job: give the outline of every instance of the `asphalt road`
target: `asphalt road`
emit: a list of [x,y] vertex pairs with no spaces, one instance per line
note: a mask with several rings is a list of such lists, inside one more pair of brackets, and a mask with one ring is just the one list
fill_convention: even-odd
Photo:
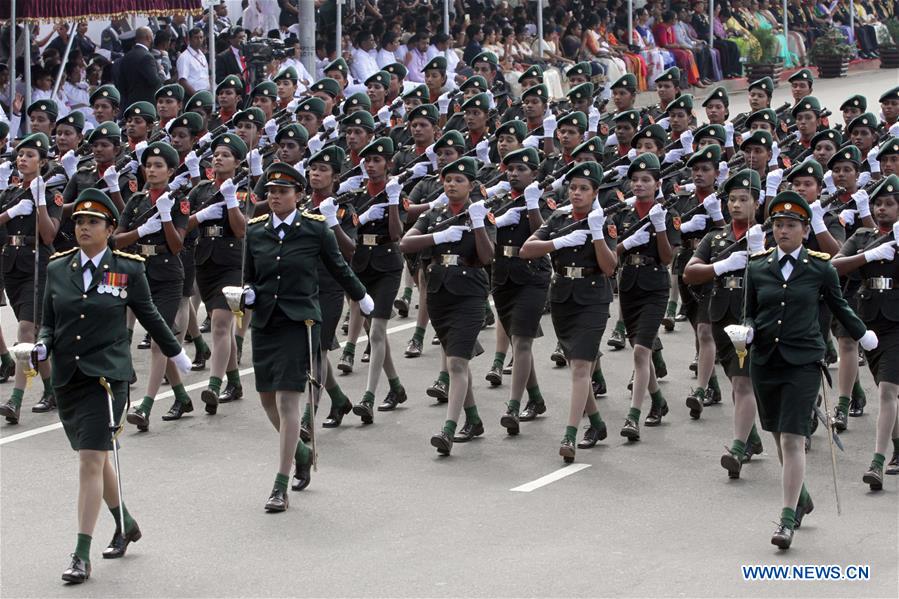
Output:
[[[898,477],[886,477],[884,491],[872,494],[860,479],[871,458],[877,409],[872,378],[864,369],[861,381],[870,399],[865,416],[851,420],[838,461],[838,483],[843,515],[837,517],[828,446],[820,429],[809,454],[807,481],[817,509],[805,519],[790,551],[782,554],[768,542],[781,508],[780,472],[771,436],[764,434],[765,452],[745,467],[740,481],[729,481],[717,458],[732,438],[730,402],[706,409],[700,421],[690,421],[684,400],[693,381],[687,367],[693,356],[693,339],[687,324],[662,337],[670,374],[661,384],[672,410],[660,428],[642,430],[642,441],[629,445],[617,433],[629,406],[625,387],[631,371],[629,351],[607,352],[603,360],[610,393],[599,405],[612,434],[593,450],[579,450],[575,464],[567,469],[556,453],[567,413],[570,370],[555,368],[547,357],[556,343],[549,320],[543,323],[546,336],[535,344],[536,365],[549,411],[511,439],[499,425],[509,386],[491,390],[483,378],[493,357],[493,328],[480,334],[487,352],[472,364],[480,412],[487,430],[482,439],[455,446],[451,458],[439,458],[427,440],[442,426],[445,410],[423,394],[439,369],[439,348],[428,345],[419,360],[400,357],[415,321],[391,320],[391,344],[410,399],[393,413],[376,413],[375,425],[364,427],[350,414],[340,429],[319,431],[320,467],[307,491],[292,493],[289,511],[273,515],[263,512],[277,465],[277,437],[259,406],[250,372],[243,375],[247,398],[221,407],[215,418],[204,415],[198,395],[208,373],[193,373],[188,380],[197,410],[174,424],[159,420],[172,400],[167,392],[156,402],[150,433],[138,434],[132,426],[123,434],[121,455],[126,502],[145,535],[121,561],[104,561],[99,555],[114,530],[113,519],[104,508],[94,538],[92,579],[80,588],[68,588],[58,579],[74,546],[76,527],[77,457],[70,449],[55,414],[31,414],[38,387],[28,390],[19,426],[0,425],[0,593],[3,597],[300,596],[510,596],[897,597],[899,528]],[[797,582],[744,580],[742,565],[868,565],[869,580]],[[848,94],[864,90],[872,103],[883,89],[899,83],[896,71],[878,71],[814,85],[823,104],[835,110]],[[365,376],[357,360],[357,371],[339,381],[353,401],[361,399]],[[134,350],[139,381],[132,394],[141,397],[149,360],[147,352]],[[2,331],[11,345],[15,325],[10,308],[2,308]],[[745,94],[732,97],[732,113],[745,110]],[[789,97],[783,85],[774,96],[775,106]],[[4,400],[12,390],[9,383],[0,387]],[[383,379],[378,400],[387,392]]]

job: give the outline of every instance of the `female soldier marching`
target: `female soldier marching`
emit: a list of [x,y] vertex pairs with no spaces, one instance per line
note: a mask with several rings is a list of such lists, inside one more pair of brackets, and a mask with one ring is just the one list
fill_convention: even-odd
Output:
[[[602,166],[594,161],[576,165],[569,175],[568,195],[572,210],[557,210],[538,231],[527,240],[519,255],[525,260],[552,253],[554,274],[550,294],[553,325],[571,366],[572,386],[568,424],[558,453],[568,462],[574,461],[577,427],[583,415],[587,414],[590,424],[578,448],[590,448],[607,436],[607,428],[600,416],[592,390],[591,376],[598,354],[601,337],[608,319],[612,293],[609,277],[613,275],[617,262],[615,250],[616,228],[607,222],[602,209],[592,210],[598,189],[602,181]],[[580,223],[573,231],[563,234],[561,230],[570,229],[573,223]]]

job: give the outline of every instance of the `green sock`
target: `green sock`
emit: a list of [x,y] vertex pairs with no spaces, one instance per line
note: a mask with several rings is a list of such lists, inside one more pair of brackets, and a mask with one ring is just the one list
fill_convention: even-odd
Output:
[[140,405],[139,408],[145,415],[149,415],[150,411],[151,411],[155,401],[153,397],[148,396],[144,396]]
[[53,394],[53,389],[50,376],[46,378],[42,378],[43,388],[44,386],[44,392],[51,394]]
[[544,402],[539,386],[540,385],[535,385],[526,389],[529,399],[539,404],[543,404]]
[[239,335],[235,335],[235,340],[238,352],[241,352],[243,347],[244,337]]
[[604,375],[600,367],[593,371],[592,376],[592,381],[601,384],[605,383]]
[[298,465],[306,465],[311,459],[311,451],[302,440],[298,440],[295,452],[295,460]]
[[414,330],[413,336],[412,338],[422,343],[424,338],[425,332],[426,332],[424,327],[420,327],[416,326]]
[[476,424],[481,422],[478,412],[477,406],[472,406],[468,407],[465,407],[464,410],[466,416],[466,420],[472,424]]
[[403,387],[398,376],[397,378],[388,378],[389,387],[393,391],[398,393]]
[[742,457],[745,453],[746,445],[743,441],[738,439],[734,439],[730,449],[731,453],[735,455],[738,459]]
[[456,430],[457,424],[455,421],[450,420],[446,420],[443,430],[449,437],[453,437]]
[[78,533],[76,547],[74,554],[87,564],[90,564],[90,548],[92,537],[89,535]]
[[860,400],[866,399],[866,395],[863,388],[860,383],[859,379],[856,377],[851,393],[853,399]]
[[307,402],[304,410],[303,415],[301,419],[301,424],[306,427],[311,422],[310,413],[310,407]]
[[650,395],[653,408],[660,408],[667,403],[665,401],[660,389],[655,392],[651,392]]
[[128,333],[129,345],[133,340],[133,336],[134,332],[133,329],[128,329]]
[[710,376],[708,387],[714,391],[720,394],[720,388],[718,380],[716,374],[712,374],[711,378]]
[[449,376],[447,371],[440,371],[439,375],[438,376],[437,381],[446,384],[450,383],[449,382]]
[[191,339],[194,345],[197,352],[201,354],[208,352],[208,346],[202,336],[203,335],[199,335]]
[[411,300],[412,296],[412,288],[410,287],[405,287],[403,292],[402,297],[407,302]]
[[[136,523],[128,511],[126,506],[122,505],[121,507],[124,514],[125,523],[124,524],[124,532],[126,533],[130,531]],[[122,530],[122,524],[120,521],[121,514],[120,516],[119,506],[111,507],[109,509],[115,521],[118,530]]]
[[782,509],[781,520],[781,524],[787,528],[794,529],[795,525],[795,511],[794,509],[786,507]]
[[342,406],[349,402],[349,398],[344,394],[339,386],[335,384],[333,387],[326,389],[326,391],[331,399],[334,406],[337,407]]
[[355,343],[346,342],[343,349],[343,356],[354,356],[355,352]]
[[20,408],[21,406],[24,394],[24,389],[14,388],[11,395],[10,400],[17,408]]
[[226,376],[228,383],[236,387],[241,387],[240,376],[238,368],[233,370],[226,371]]
[[185,389],[183,383],[176,385],[172,388],[175,398],[183,404],[186,405],[191,401],[189,396]]
[[8,367],[15,364],[15,362],[10,353],[8,351],[0,356],[0,364]]
[[514,411],[517,415],[520,409],[520,401],[518,400],[510,400],[507,404],[507,408]]
[[666,367],[662,353],[662,350],[653,350],[651,353],[651,357],[652,363],[657,373],[661,370],[665,369]]
[[494,367],[499,367],[501,368],[504,364],[506,354],[503,352],[495,352],[493,364]]
[[885,462],[885,456],[879,453],[875,453],[871,465],[872,467],[876,466],[877,468],[882,470]]
[[892,439],[892,443],[893,445],[894,451],[899,452],[899,437]]
[[211,376],[208,382],[208,388],[217,394],[220,392],[222,381],[221,377]]
[[375,398],[374,393],[370,391],[366,391],[363,395],[361,402],[366,404],[371,405],[374,403]]
[[600,415],[599,411],[588,415],[588,419],[591,425],[595,429],[599,429],[603,426],[603,421]]
[[286,492],[289,480],[288,475],[277,473],[275,480],[275,488]]
[[798,502],[798,505],[803,505],[807,504],[810,500],[810,496],[807,490],[805,483],[802,484],[802,485]]
[[628,412],[627,419],[635,422],[639,422],[641,411],[639,408],[631,407]]
[[754,423],[749,434],[748,439],[749,442],[755,445],[761,445],[761,438]]
[[625,332],[625,324],[622,320],[618,320],[616,323],[615,328],[615,332],[619,332],[623,335]]
[[573,443],[576,439],[577,431],[577,427],[571,426],[567,426],[565,431],[564,438],[572,442]]
[[667,312],[668,314],[672,314],[676,312],[677,308],[677,302],[675,301],[669,301],[667,305]]
[[838,411],[844,414],[848,413],[849,404],[851,400],[850,397],[844,396],[839,396],[837,410]]

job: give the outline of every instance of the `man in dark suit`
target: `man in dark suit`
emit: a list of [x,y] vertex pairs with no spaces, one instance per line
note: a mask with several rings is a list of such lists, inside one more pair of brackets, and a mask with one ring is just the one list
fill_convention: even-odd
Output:
[[229,31],[229,47],[216,56],[216,83],[219,83],[230,75],[236,75],[246,82],[248,73],[247,68],[247,60],[242,51],[241,47],[246,40],[246,31],[238,26]]
[[153,44],[153,33],[148,27],[141,27],[135,31],[135,46],[114,64],[114,81],[121,95],[122,101],[120,105],[122,111],[133,103],[139,101],[146,101],[152,104],[155,102],[155,93],[162,83],[157,63],[150,51]]

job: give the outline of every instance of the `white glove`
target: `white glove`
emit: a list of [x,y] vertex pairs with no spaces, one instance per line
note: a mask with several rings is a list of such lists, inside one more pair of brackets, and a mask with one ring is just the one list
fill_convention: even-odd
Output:
[[686,153],[692,153],[693,149],[693,134],[691,130],[687,130],[682,132],[679,139],[681,146]]
[[489,90],[488,89],[485,93],[487,94],[488,98],[488,110],[492,110],[496,109],[497,106],[495,100],[494,94]]
[[687,183],[681,186],[680,185],[680,190],[684,192],[691,193],[695,192],[697,186],[693,183]]
[[307,146],[310,152],[310,156],[318,152],[324,146],[324,141],[317,135],[310,137],[307,143]]
[[7,210],[7,216],[11,219],[21,216],[27,216],[32,214],[34,210],[34,204],[32,200],[22,199],[15,205]]
[[457,242],[462,239],[463,234],[469,229],[465,226],[455,225],[434,233],[433,232],[432,237],[435,245],[440,245],[446,243],[452,243]]
[[528,148],[528,147],[537,149],[540,145],[540,138],[534,135],[530,135],[525,138],[522,143],[522,147]]
[[633,161],[637,156],[637,151],[635,148],[631,148],[627,153],[627,158],[631,161]]
[[672,164],[677,162],[681,160],[685,153],[685,150],[681,149],[674,149],[667,152],[664,157],[663,162],[665,164]]
[[650,237],[650,233],[648,229],[651,224],[647,223],[634,233],[625,239],[622,244],[625,250],[629,250],[639,246],[646,245],[649,241]]
[[230,177],[221,183],[219,190],[223,197],[227,208],[229,209],[233,208],[237,208],[239,204],[236,193],[238,188]]
[[507,181],[501,181],[495,185],[488,188],[486,188],[486,192],[487,198],[491,198],[500,193],[507,194],[511,189],[511,184]]
[[322,120],[322,127],[327,131],[331,131],[336,128],[338,123],[336,117],[332,115],[329,115]]
[[132,160],[128,163],[127,163],[120,173],[121,174],[136,174],[140,166],[139,162],[136,160]]
[[[200,178],[200,159],[194,150],[192,150],[185,156],[184,163],[187,168],[190,178]],[[274,137],[270,138],[274,140]]]
[[898,221],[893,225],[892,230],[892,232],[894,240],[899,240],[899,221]]
[[169,191],[173,191],[177,190],[181,188],[190,186],[193,175],[189,172],[178,175],[178,176],[169,183],[168,188]]
[[552,182],[550,187],[553,192],[558,192],[564,185],[567,179],[567,175],[560,177],[556,179]]
[[729,167],[727,161],[720,161],[718,167],[719,165],[719,174],[716,179],[716,185],[721,186],[727,179],[729,175]]
[[400,101],[397,107],[392,110],[400,119],[404,119],[406,115],[406,110],[404,102]]
[[305,179],[306,176],[306,165],[307,159],[303,159],[292,165],[294,166],[292,167],[297,170]]
[[61,163],[68,177],[71,178],[77,171],[79,159],[75,154],[74,150],[69,150],[61,157]]
[[871,330],[866,330],[865,334],[857,341],[864,351],[871,351],[877,348],[879,342],[877,336],[875,332]]
[[429,172],[430,166],[428,162],[420,162],[415,164],[411,168],[411,174],[409,179],[412,180],[426,176]]
[[571,247],[578,247],[586,243],[589,237],[590,232],[585,229],[579,229],[560,237],[553,239],[552,243],[555,250]]
[[547,114],[544,115],[544,119],[543,126],[544,133],[543,138],[553,138],[557,127],[557,120],[555,116],[547,109]]
[[865,187],[871,180],[871,173],[866,171],[859,174],[857,181],[857,187],[861,188]]
[[472,229],[484,228],[484,219],[489,211],[484,201],[482,200],[469,205],[468,214],[472,224],[471,225]]
[[852,209],[843,209],[839,214],[839,218],[841,222],[844,226],[852,226],[859,211]]
[[871,149],[867,155],[867,160],[870,166],[871,173],[880,173],[880,164],[876,157],[879,151],[879,148],[875,146],[875,147]]
[[605,146],[608,147],[614,146],[618,144],[617,134],[613,133],[607,137],[605,142]]
[[702,204],[708,215],[714,221],[718,221],[723,220],[723,216],[721,206],[721,201],[717,194],[711,194],[703,200]]
[[68,179],[66,175],[62,173],[58,173],[51,176],[45,183],[45,187],[48,189],[61,184],[65,185],[67,183]]
[[604,239],[604,226],[606,221],[606,217],[602,209],[593,209],[588,215],[588,223],[591,236],[595,241]]
[[0,166],[0,191],[6,190],[9,185],[9,179],[11,174],[13,170],[13,164],[9,161],[4,161]]
[[858,213],[860,218],[865,218],[871,216],[868,193],[863,188],[853,193],[851,197],[855,200]]
[[373,298],[367,292],[364,297],[359,300],[358,304],[361,311],[363,315],[369,315],[373,310],[375,306]]
[[265,134],[272,143],[274,143],[278,130],[278,123],[273,119],[269,119],[264,126],[264,130]]
[[195,218],[198,223],[202,223],[207,221],[220,219],[224,216],[225,210],[225,204],[222,202],[218,202],[202,209],[195,213]]
[[563,206],[558,208],[557,207],[557,212],[564,214],[569,214],[573,211],[573,207],[571,204],[567,204]]
[[380,122],[385,125],[389,125],[391,117],[390,110],[389,106],[384,106],[378,110],[376,114],[377,117]]
[[654,229],[658,233],[666,231],[666,224],[667,210],[660,204],[654,204],[649,212],[649,217]]
[[707,222],[711,217],[707,214],[696,214],[688,221],[682,223],[680,229],[680,233],[690,233],[703,230],[706,228]]
[[776,141],[772,143],[772,157],[769,161],[768,166],[777,167],[778,165],[778,159],[780,155],[780,149]]
[[591,106],[588,112],[588,123],[590,132],[596,132],[598,128],[601,118],[601,114],[596,106],[591,105]]
[[398,206],[402,189],[402,184],[400,184],[397,177],[391,177],[388,181],[385,187],[385,192],[388,199],[388,205],[393,206]]
[[120,191],[119,180],[119,174],[116,170],[114,165],[110,165],[102,174],[102,178],[106,185],[108,193],[115,193]]
[[496,228],[503,228],[516,225],[520,222],[521,214],[525,209],[524,207],[516,207],[510,209],[505,213],[500,216],[496,217]]
[[525,199],[527,210],[534,210],[539,208],[539,201],[543,192],[540,187],[540,183],[535,181],[529,184],[524,190],[523,194]]
[[254,148],[248,155],[248,159],[250,174],[253,177],[258,177],[263,174],[262,163],[262,157],[258,148]]
[[733,123],[727,121],[724,126],[725,132],[725,148],[734,148],[734,128]]
[[46,206],[46,184],[42,176],[39,176],[32,180],[29,187],[33,198],[38,206]]
[[827,228],[824,221],[824,216],[825,210],[818,199],[817,201],[811,203],[810,206],[812,213],[810,221],[812,229],[816,235],[825,232]]
[[713,263],[713,269],[717,277],[724,273],[742,270],[746,267],[748,260],[748,256],[747,251],[738,251],[730,254],[727,258]]
[[[32,349],[32,353],[40,363],[47,360],[49,354],[46,346],[43,342],[37,342]],[[15,356],[15,352],[11,351],[10,353],[13,353]],[[32,367],[34,366],[32,363]]]
[[746,341],[747,345],[752,343],[752,341],[754,338],[754,329],[751,327],[747,327],[746,336]]
[[868,263],[880,260],[892,261],[895,257],[896,253],[896,249],[895,242],[889,242],[865,251],[863,254]]
[[145,141],[141,141],[135,145],[134,151],[136,157],[139,163],[141,161],[142,155],[148,146],[149,144]]
[[256,294],[254,289],[249,286],[244,286],[243,300],[244,306],[251,306],[255,304],[256,298]]
[[475,148],[476,152],[477,159],[482,162],[486,166],[492,164],[489,157],[490,149],[490,144],[489,140],[485,139],[477,144]]
[[436,168],[437,160],[437,156],[435,150],[435,143],[431,143],[425,150],[425,154],[427,157]]
[[446,92],[438,97],[437,102],[440,116],[446,116],[448,113],[450,101],[450,92]]
[[160,216],[160,220],[164,223],[172,220],[171,212],[174,205],[174,198],[171,197],[169,192],[166,192],[159,196],[156,202],[156,207]]
[[632,208],[635,205],[636,201],[636,197],[634,196],[630,196],[626,198],[625,197],[624,202],[627,206]]
[[621,178],[626,176],[629,169],[629,165],[621,165],[614,167],[614,169],[618,178]]
[[823,181],[826,189],[829,194],[833,194],[836,193],[837,189],[833,181],[833,175],[832,170],[828,170],[823,177]]
[[296,109],[301,101],[301,98],[296,97],[290,101],[286,107],[287,111],[292,113],[296,111]]
[[331,228],[340,225],[336,215],[337,213],[337,208],[333,197],[328,197],[319,204],[319,211],[321,215],[325,217],[325,221],[328,227]]
[[340,194],[350,191],[359,189],[362,185],[363,181],[363,177],[361,175],[357,175],[348,178],[340,184],[337,190],[337,193]]
[[896,137],[899,136],[899,122],[892,124],[889,129],[889,133],[892,137]]
[[747,238],[747,248],[750,253],[756,253],[764,250],[765,240],[765,235],[761,225],[757,224],[749,228],[746,234]]
[[183,348],[180,353],[170,359],[181,374],[185,374],[191,371],[192,365],[191,359]]
[[162,222],[159,214],[157,214],[147,220],[144,224],[140,225],[137,229],[138,236],[142,238],[154,233],[159,232],[162,228]]
[[441,193],[437,198],[428,203],[429,209],[433,209],[439,206],[445,206],[448,202],[448,197],[445,193]]
[[204,147],[208,145],[212,141],[212,137],[211,133],[208,132],[202,136],[198,141],[198,143],[200,147]]
[[665,117],[657,121],[657,125],[658,123],[664,130],[668,131],[670,127],[670,119],[669,117]]
[[783,170],[778,168],[770,171],[766,177],[766,182],[765,195],[767,196],[774,197],[777,193],[783,177]]
[[383,218],[387,205],[386,203],[380,203],[378,204],[374,204],[359,216],[359,220],[360,226]]

